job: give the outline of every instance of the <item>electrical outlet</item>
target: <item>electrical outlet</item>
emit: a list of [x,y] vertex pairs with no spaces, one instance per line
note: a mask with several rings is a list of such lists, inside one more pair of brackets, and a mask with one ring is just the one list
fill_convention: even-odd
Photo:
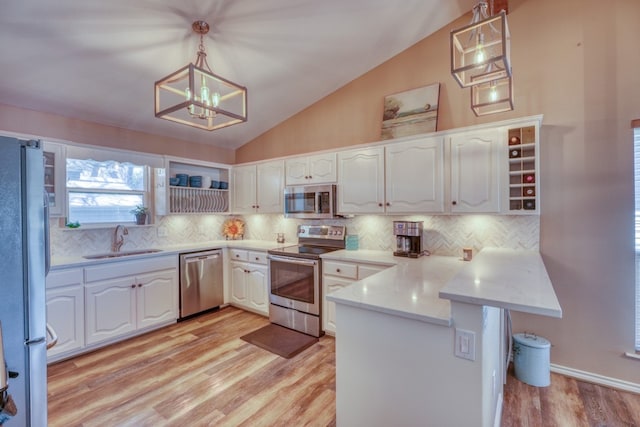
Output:
[[456,328],[455,331],[455,346],[454,353],[456,357],[467,359],[475,362],[475,332]]

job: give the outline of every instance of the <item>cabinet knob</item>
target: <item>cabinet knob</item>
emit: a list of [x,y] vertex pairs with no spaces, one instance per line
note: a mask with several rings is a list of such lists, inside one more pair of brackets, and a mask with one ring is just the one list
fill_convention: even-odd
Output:
[[141,287],[142,287],[142,284],[140,283],[136,286]]
[[258,261],[259,261],[259,257],[255,257],[255,260]]
[[340,268],[338,268],[337,267],[336,272],[340,273],[338,272],[341,272]]
[[384,205],[382,203],[378,203],[378,206],[381,207]]
[[135,288],[136,286],[136,284],[132,284],[131,287],[131,288]]
[[457,205],[457,201],[452,201],[452,205]]
[[237,259],[238,258],[241,256],[238,254],[235,255]]
[[390,206],[391,205],[390,202],[386,202],[386,206]]

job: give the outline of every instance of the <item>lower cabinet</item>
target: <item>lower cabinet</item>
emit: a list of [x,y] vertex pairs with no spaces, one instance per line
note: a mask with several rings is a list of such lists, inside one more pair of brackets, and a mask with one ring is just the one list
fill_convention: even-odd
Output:
[[266,253],[262,252],[252,251],[237,249],[230,249],[230,256],[231,261],[230,265],[231,277],[230,300],[232,305],[263,315],[268,316],[269,312],[269,295],[268,288],[269,276]]
[[142,329],[175,321],[177,317],[176,301],[177,283],[177,274],[175,269],[159,271],[97,282],[86,287],[86,311],[88,315],[86,325],[86,341],[88,345],[97,343]]
[[330,335],[335,335],[336,330],[335,317],[335,303],[326,300],[326,295],[343,288],[358,280],[361,280],[391,266],[388,265],[347,262],[339,261],[323,260],[323,277],[322,281],[323,287],[323,328],[325,332]]
[[80,267],[75,269],[55,270],[50,272],[46,279],[46,298],[47,322],[54,330],[58,338],[57,343],[47,351],[47,358],[63,357],[67,354],[71,354],[80,350],[85,346],[84,314],[84,296],[83,271]]

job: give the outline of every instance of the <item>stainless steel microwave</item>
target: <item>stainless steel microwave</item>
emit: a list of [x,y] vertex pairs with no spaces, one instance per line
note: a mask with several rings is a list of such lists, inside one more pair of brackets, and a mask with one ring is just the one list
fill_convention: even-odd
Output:
[[336,184],[320,185],[286,186],[284,193],[284,216],[290,218],[319,219],[331,218],[335,217],[336,199]]

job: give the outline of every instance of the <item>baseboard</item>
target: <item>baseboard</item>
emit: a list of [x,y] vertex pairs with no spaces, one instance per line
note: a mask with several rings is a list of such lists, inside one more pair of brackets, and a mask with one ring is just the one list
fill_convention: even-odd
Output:
[[498,398],[496,404],[496,410],[494,420],[494,427],[500,427],[501,425],[501,419],[503,403],[503,393],[499,393]]
[[600,385],[640,394],[640,384],[634,383],[589,372],[579,370],[555,364],[551,364],[550,369],[552,372],[560,374]]

